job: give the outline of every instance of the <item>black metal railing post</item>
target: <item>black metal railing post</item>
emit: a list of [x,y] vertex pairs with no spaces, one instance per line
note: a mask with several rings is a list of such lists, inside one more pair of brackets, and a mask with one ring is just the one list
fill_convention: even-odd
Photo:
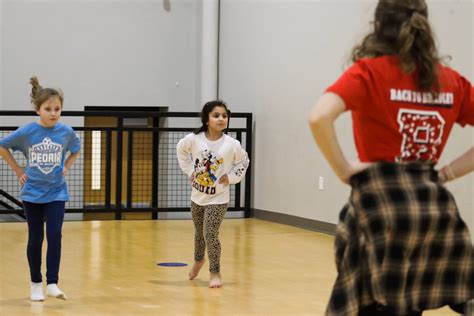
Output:
[[111,206],[111,191],[112,159],[112,131],[110,130],[106,130],[106,153],[105,157],[106,161],[105,168],[105,208],[110,210]]
[[[252,161],[247,170],[245,178],[245,217],[249,219],[251,212],[251,187],[252,165]],[[250,112],[246,118],[246,146],[249,159],[252,159],[252,130],[253,118]]]
[[[236,209],[240,209],[241,207],[241,182],[239,182],[235,187],[235,207]],[[242,132],[237,132],[236,134],[236,138],[241,144],[242,142]]]
[[[152,193],[152,201],[151,205],[153,209],[158,209],[158,188],[159,166],[159,132],[157,128],[159,128],[159,122],[160,118],[153,118],[153,122],[152,145],[152,189],[151,187]],[[152,219],[158,219],[158,212],[154,210],[152,212]]]
[[127,194],[126,207],[129,211],[132,207],[132,202],[133,174],[133,132],[132,130],[128,130],[128,142],[127,163],[127,181],[126,179],[127,187]]
[[122,172],[123,150],[123,116],[119,116],[117,120],[117,141],[116,164],[116,184],[115,188],[116,192],[116,197],[115,218],[117,220],[122,220]]

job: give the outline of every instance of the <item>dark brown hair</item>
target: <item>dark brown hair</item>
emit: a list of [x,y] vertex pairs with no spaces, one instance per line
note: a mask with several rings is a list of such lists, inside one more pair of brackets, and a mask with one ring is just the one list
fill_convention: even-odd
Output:
[[220,100],[216,100],[208,102],[203,106],[201,113],[200,114],[200,115],[202,126],[194,131],[195,134],[199,134],[201,132],[207,132],[208,128],[209,115],[213,110],[216,107],[223,107],[227,113],[228,117],[229,117],[228,124],[227,128],[228,128],[230,120],[230,111],[227,107],[226,103],[224,101]]
[[35,110],[38,111],[43,103],[47,101],[53,97],[57,97],[60,101],[62,107],[64,99],[63,91],[59,90],[50,88],[43,88],[39,83],[39,79],[35,76],[30,77],[30,83],[32,86],[31,94],[30,95],[31,99],[31,103],[35,106]]
[[439,92],[439,85],[437,73],[437,66],[440,62],[433,34],[428,19],[428,9],[425,0],[379,0],[378,4],[375,11],[374,30],[365,37],[360,44],[355,47],[352,52],[352,61],[356,61],[361,58],[366,57],[376,57],[384,55],[395,55],[399,57],[402,69],[407,73],[411,73],[417,69],[417,85],[421,90]]

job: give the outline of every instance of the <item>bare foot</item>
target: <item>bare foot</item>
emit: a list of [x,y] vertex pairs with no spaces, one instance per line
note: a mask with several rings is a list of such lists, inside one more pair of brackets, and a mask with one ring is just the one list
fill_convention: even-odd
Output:
[[220,288],[221,286],[221,278],[220,273],[211,273],[210,275],[209,288]]
[[206,260],[201,260],[203,261],[196,261],[193,266],[189,273],[189,280],[192,280],[197,277],[205,261]]

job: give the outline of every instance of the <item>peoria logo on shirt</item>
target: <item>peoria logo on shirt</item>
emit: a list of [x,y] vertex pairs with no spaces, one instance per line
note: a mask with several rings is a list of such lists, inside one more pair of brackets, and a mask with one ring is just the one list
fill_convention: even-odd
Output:
[[54,168],[61,165],[62,157],[62,145],[52,142],[51,138],[45,137],[42,142],[34,145],[30,147],[29,152],[29,167],[37,167],[42,173],[47,174],[53,171]]

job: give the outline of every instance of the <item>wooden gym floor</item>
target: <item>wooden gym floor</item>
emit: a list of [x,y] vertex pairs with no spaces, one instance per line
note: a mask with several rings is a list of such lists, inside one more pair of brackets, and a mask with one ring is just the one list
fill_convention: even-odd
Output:
[[[207,262],[197,280],[187,281],[188,267],[157,267],[157,262],[182,262],[191,264],[193,259],[193,223],[189,220],[97,221],[65,222],[63,232],[63,249],[59,285],[70,298],[66,301],[47,297],[45,302],[29,302],[29,275],[26,254],[27,228],[25,223],[0,223],[0,315],[87,315],[273,315],[323,315],[333,282],[336,276],[333,254],[333,237],[323,234],[288,226],[252,219],[225,219],[221,230],[222,255],[221,262],[223,285],[222,289],[208,289],[207,284],[209,275]],[[424,316],[445,316],[457,315],[446,308],[441,310],[425,312]]]

